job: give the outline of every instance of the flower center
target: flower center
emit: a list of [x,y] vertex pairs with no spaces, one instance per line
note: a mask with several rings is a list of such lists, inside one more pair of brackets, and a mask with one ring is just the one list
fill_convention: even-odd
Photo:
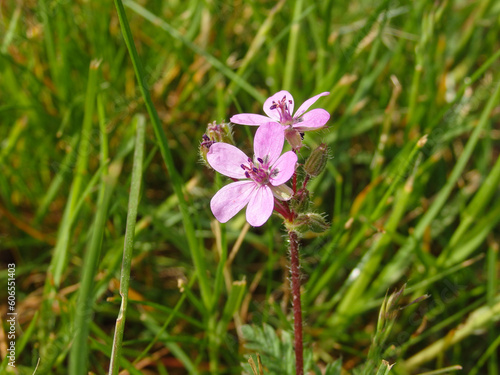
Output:
[[256,163],[250,158],[248,158],[248,165],[241,164],[241,168],[245,171],[245,176],[260,185],[268,185],[270,177],[275,177],[279,172],[277,168],[271,169],[268,160],[267,156],[263,159],[258,157]]
[[286,96],[284,96],[281,100],[277,102],[273,101],[273,102],[270,108],[272,110],[278,110],[280,117],[280,123],[283,125],[293,125],[294,121],[292,116],[289,110],[288,104],[290,104],[293,102],[290,100],[286,101]]

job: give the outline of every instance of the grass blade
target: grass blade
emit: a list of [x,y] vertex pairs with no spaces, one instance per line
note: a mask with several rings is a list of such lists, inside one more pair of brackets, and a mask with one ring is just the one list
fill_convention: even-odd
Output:
[[[94,279],[99,267],[99,260],[102,246],[104,230],[108,216],[108,208],[117,179],[121,169],[121,163],[116,164],[112,163],[109,167],[109,174],[105,171],[102,176],[98,199],[97,210],[90,240],[86,249],[80,286],[76,308],[76,315],[74,319],[74,338],[70,353],[69,362],[69,373],[72,375],[83,375],[87,373],[88,357],[88,350],[87,343],[90,325],[93,313],[94,296],[93,295]],[[101,165],[107,164],[107,143],[101,146]],[[107,141],[105,132],[101,132],[101,141]]]
[[128,49],[143,98],[151,120],[160,150],[173,184],[173,188],[178,199],[188,242],[194,264],[199,278],[202,297],[205,306],[210,306],[211,298],[211,291],[207,276],[205,272],[204,260],[194,228],[191,217],[182,187],[182,180],[175,166],[171,152],[157,112],[152,101],[145,78],[145,74],[134,43],[130,28],[123,5],[122,0],[115,0],[115,5],[117,10],[124,39]]
[[113,345],[109,370],[109,375],[114,375],[118,373],[119,369],[119,362],[125,325],[128,302],[128,292],[130,281],[131,264],[134,242],[135,227],[137,215],[137,209],[139,202],[139,196],[141,187],[143,158],[144,154],[145,124],[145,118],[142,116],[136,116],[135,121],[137,132],[130,193],[129,200],[123,257],[120,286],[120,294],[122,298],[119,314],[116,323]]

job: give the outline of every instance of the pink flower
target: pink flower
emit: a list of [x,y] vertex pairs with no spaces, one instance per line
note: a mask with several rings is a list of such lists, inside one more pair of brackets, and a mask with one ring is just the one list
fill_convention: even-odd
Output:
[[271,122],[267,122],[257,129],[254,140],[254,159],[249,158],[240,150],[234,146],[226,143],[216,143],[211,146],[207,156],[208,163],[218,172],[232,178],[241,180],[225,186],[217,192],[211,201],[211,209],[217,220],[224,224],[247,205],[246,218],[249,224],[256,227],[263,225],[270,217],[274,208],[274,197],[283,200],[289,200],[294,191],[284,184],[293,176],[298,156],[291,150],[281,155],[284,142],[284,133],[283,128]]
[[263,108],[268,117],[261,115],[245,113],[236,115],[230,118],[230,122],[237,124],[258,126],[273,121],[285,126],[285,136],[294,149],[300,149],[302,144],[300,133],[307,131],[316,130],[322,128],[328,122],[330,115],[326,110],[318,108],[310,111],[306,113],[310,106],[316,102],[321,96],[329,95],[329,92],[324,92],[313,97],[305,101],[298,109],[292,117],[294,106],[294,101],[292,95],[287,91],[282,90],[267,99],[264,104]]

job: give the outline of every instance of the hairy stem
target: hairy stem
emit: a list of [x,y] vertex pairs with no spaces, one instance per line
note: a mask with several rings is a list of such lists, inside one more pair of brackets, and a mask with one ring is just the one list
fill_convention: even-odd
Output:
[[307,174],[304,179],[302,189],[305,189],[308,182],[310,178],[309,174],[308,176]]
[[294,325],[294,340],[295,346],[296,368],[296,375],[304,375],[303,362],[303,349],[302,326],[301,296],[300,291],[300,277],[299,254],[299,245],[297,232],[291,230],[289,233],[291,268],[291,277],[293,301]]

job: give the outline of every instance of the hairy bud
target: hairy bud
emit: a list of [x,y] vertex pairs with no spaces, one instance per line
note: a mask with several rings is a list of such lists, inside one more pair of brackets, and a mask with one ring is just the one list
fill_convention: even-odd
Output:
[[308,231],[315,233],[322,233],[328,230],[330,226],[322,215],[315,213],[308,213],[306,214],[299,214],[299,215],[294,222],[294,230],[304,233]]
[[312,152],[306,161],[304,165],[304,169],[307,174],[311,177],[315,177],[319,175],[325,168],[327,163],[328,157],[328,149],[324,143],[321,143],[316,149],[312,151]]
[[299,189],[290,202],[291,207],[295,210],[294,211],[299,213],[302,212],[306,211],[309,207],[310,203],[310,198],[309,191],[306,189]]
[[217,142],[222,142],[232,144],[234,145],[234,140],[233,138],[231,125],[228,123],[224,123],[218,124],[214,121],[213,123],[209,123],[207,127],[206,132],[203,136],[200,145],[199,150],[200,156],[202,160],[207,167],[211,168],[207,160],[207,155],[209,151],[211,145]]
[[330,227],[326,220],[322,215],[314,213],[308,213],[310,214],[306,214],[309,220],[308,225],[309,223],[309,230],[315,233],[322,233],[329,229]]
[[235,145],[232,133],[232,126],[228,123],[222,123],[218,124],[214,121],[213,123],[208,124],[207,128],[206,133],[210,140],[217,142],[223,142]]

